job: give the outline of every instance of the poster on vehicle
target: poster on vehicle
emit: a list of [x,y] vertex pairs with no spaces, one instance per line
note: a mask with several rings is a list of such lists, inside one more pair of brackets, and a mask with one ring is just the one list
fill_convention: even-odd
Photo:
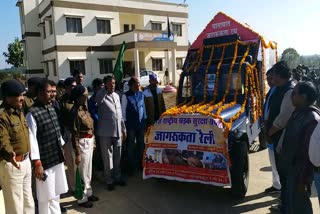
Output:
[[219,186],[223,186],[230,185],[230,174],[227,155],[227,149],[226,140],[224,136],[223,127],[222,123],[218,120],[208,116],[192,114],[183,114],[174,116],[165,116],[159,119],[155,125],[150,130],[147,136],[145,153],[144,154],[144,162],[143,179],[152,178],[164,178],[169,180],[173,180],[189,182],[194,182]]

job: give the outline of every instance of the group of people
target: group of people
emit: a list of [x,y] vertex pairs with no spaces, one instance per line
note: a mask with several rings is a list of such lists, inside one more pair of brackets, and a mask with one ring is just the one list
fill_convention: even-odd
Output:
[[265,138],[268,144],[269,155],[272,171],[273,182],[271,187],[265,190],[266,193],[280,192],[279,203],[269,208],[285,214],[304,213],[304,214],[313,213],[312,206],[310,199],[312,182],[314,181],[318,192],[318,198],[320,194],[320,159],[319,155],[320,147],[320,111],[319,107],[315,105],[318,95],[317,89],[313,83],[306,81],[298,82],[292,79],[292,74],[286,62],[280,61],[273,66],[267,73],[267,80],[270,87],[266,97],[263,111],[264,125],[263,129]]
[[126,171],[129,176],[142,169],[142,165],[144,146],[144,134],[147,128],[157,120],[165,110],[165,103],[155,75],[149,75],[150,85],[141,92],[139,78],[133,77],[128,82],[130,90],[122,94],[115,92],[115,80],[113,76],[106,76],[103,80],[98,78],[92,81],[94,94],[89,98],[87,88],[82,85],[83,79],[83,73],[79,70],[75,70],[72,76],[57,84],[45,78],[31,77],[28,81],[28,92],[19,80],[8,80],[1,85],[2,101],[0,113],[0,185],[2,189],[7,213],[22,213],[27,214],[35,213],[36,209],[41,214],[53,214],[62,213],[67,210],[59,203],[61,194],[75,191],[76,169],[79,170],[83,186],[82,198],[77,198],[78,205],[87,208],[93,207],[93,202],[100,200],[93,193],[91,184],[92,172],[92,167],[103,168],[107,190],[112,191],[116,185],[126,186],[126,177],[122,174],[121,163],[126,161]]

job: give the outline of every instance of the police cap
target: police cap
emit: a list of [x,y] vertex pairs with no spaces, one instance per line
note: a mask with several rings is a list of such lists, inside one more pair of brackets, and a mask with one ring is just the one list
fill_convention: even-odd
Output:
[[75,100],[83,95],[84,95],[85,91],[86,91],[85,87],[81,85],[78,85],[72,89],[70,99],[74,101]]
[[27,91],[26,90],[24,86],[20,81],[13,79],[11,80],[9,80],[3,83],[2,82],[1,88],[1,92],[3,97],[15,97],[20,96],[23,92]]

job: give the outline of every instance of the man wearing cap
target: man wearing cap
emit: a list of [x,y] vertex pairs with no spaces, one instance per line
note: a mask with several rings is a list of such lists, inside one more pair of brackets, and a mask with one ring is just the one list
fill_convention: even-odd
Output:
[[30,77],[27,82],[28,86],[28,90],[25,95],[24,98],[24,102],[23,107],[25,116],[27,114],[29,109],[33,104],[37,96],[35,90],[38,83],[39,85],[39,83],[41,79],[40,77]]
[[25,90],[24,86],[18,80],[8,80],[2,84],[1,89],[3,97],[3,104],[1,105],[0,116],[0,186],[2,186],[6,212],[12,214],[34,214],[34,202],[31,187],[31,177],[32,173],[31,164],[29,157],[30,148],[28,127],[26,120],[22,111],[24,98],[23,94]]
[[87,208],[93,207],[92,201],[97,201],[100,199],[93,195],[91,184],[92,172],[92,162],[93,152],[95,147],[94,128],[93,120],[90,114],[86,105],[85,87],[81,85],[77,85],[71,92],[71,98],[74,102],[74,105],[71,111],[73,118],[72,139],[73,146],[75,151],[75,161],[76,165],[78,165],[83,183],[84,183],[83,198],[77,201],[80,206]]
[[43,78],[37,88],[37,99],[33,106],[29,109],[29,113],[26,116],[30,130],[31,158],[33,162],[36,179],[36,185],[38,204],[38,210],[40,214],[45,213],[52,214],[61,213],[59,202],[60,198],[60,194],[66,193],[68,190],[64,166],[64,157],[62,145],[64,144],[60,131],[59,121],[55,110],[52,106],[51,103],[55,95],[55,91],[52,86],[52,81]]
[[71,77],[68,77],[64,82],[65,89],[65,93],[62,96],[60,100],[60,105],[61,117],[63,118],[64,132],[64,136],[63,136],[66,143],[64,146],[65,158],[65,163],[68,169],[67,170],[67,178],[70,190],[74,192],[75,186],[75,169],[72,144],[71,138],[72,120],[71,110],[74,104],[74,103],[70,98],[72,89],[77,86],[75,78]]
[[165,103],[164,100],[162,92],[160,88],[158,88],[158,84],[157,77],[155,74],[150,74],[149,77],[149,86],[144,89],[143,94],[144,92],[146,110],[147,118],[146,123],[146,127],[150,127],[149,126],[154,124],[160,117],[162,113],[166,111]]

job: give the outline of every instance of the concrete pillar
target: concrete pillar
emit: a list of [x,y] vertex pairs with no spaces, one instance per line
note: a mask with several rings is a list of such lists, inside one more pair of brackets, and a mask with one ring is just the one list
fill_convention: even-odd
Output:
[[171,73],[172,71],[172,81],[173,85],[176,85],[176,50],[174,47],[171,51],[171,57],[172,69]]
[[134,50],[134,54],[135,68],[135,75],[140,81],[140,73],[139,58],[139,51],[136,47]]

